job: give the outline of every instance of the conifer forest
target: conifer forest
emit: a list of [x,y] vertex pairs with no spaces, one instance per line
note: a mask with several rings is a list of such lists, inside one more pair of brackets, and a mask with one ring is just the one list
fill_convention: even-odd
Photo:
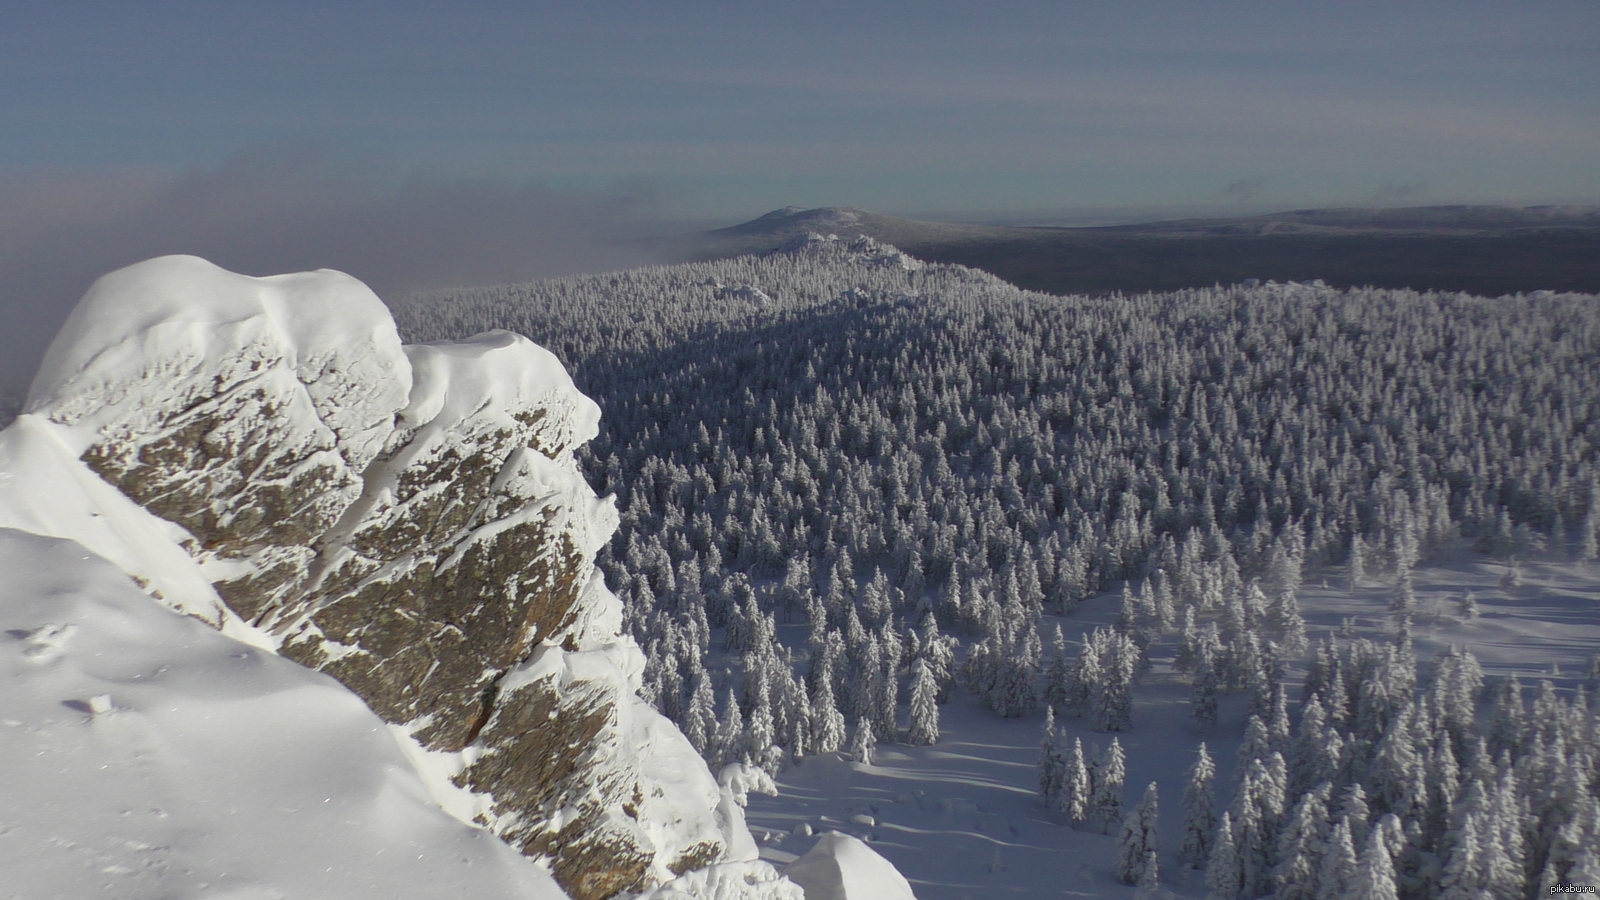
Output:
[[[597,491],[614,494],[622,524],[601,562],[633,636],[647,652],[642,692],[713,765],[747,761],[774,776],[825,753],[867,763],[891,746],[936,746],[953,697],[977,698],[993,721],[1027,719],[1038,735],[1036,803],[1067,833],[1106,836],[1116,879],[1149,897],[1164,886],[1210,898],[1520,898],[1544,895],[1553,884],[1600,884],[1600,645],[1560,672],[1543,659],[1489,671],[1470,642],[1423,641],[1424,629],[1474,622],[1488,590],[1514,601],[1528,564],[1558,565],[1594,580],[1600,522],[1600,299],[1547,293],[1494,297],[1267,282],[1128,296],[1055,296],[1020,290],[976,269],[921,263],[883,244],[811,236],[765,255],[415,296],[394,309],[407,341],[446,340],[504,327],[553,350],[604,414],[582,463]],[[1140,687],[1155,677],[1183,686],[1190,745],[1173,749],[1176,782],[1128,781],[1127,737],[1143,728]],[[1308,613],[1303,597],[1311,581],[1384,594],[1376,612],[1332,623]],[[1418,579],[1438,559],[1468,559],[1501,574],[1482,590],[1438,593]]]

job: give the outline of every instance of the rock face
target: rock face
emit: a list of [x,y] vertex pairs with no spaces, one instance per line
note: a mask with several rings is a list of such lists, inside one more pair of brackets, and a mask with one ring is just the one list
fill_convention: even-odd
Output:
[[96,282],[48,352],[23,416],[47,421],[85,464],[149,512],[180,528],[179,542],[229,608],[291,658],[341,680],[385,720],[405,726],[427,749],[457,754],[456,784],[482,795],[480,820],[527,854],[546,859],[559,882],[578,900],[638,891],[725,859],[744,829],[681,734],[636,697],[642,655],[620,632],[620,606],[591,564],[616,527],[616,511],[585,484],[571,454],[597,432],[598,412],[547,351],[510,332],[491,332],[460,343],[402,346],[385,306],[354,278],[327,271],[258,279],[231,274],[193,257],[163,257],[113,273]]

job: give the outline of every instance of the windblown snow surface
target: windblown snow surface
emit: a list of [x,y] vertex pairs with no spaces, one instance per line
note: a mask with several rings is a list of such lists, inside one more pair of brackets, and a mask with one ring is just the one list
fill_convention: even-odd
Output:
[[339,683],[154,603],[121,570],[74,542],[6,528],[0,531],[0,764],[0,896],[11,898],[209,898],[233,900],[284,898],[470,897],[551,900],[565,896],[550,876],[486,831],[458,822],[440,809],[385,724]]

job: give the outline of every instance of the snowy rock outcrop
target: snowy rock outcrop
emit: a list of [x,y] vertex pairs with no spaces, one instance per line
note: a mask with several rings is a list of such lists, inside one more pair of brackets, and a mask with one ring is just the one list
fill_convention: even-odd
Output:
[[587,487],[571,454],[597,431],[598,411],[549,352],[510,332],[492,332],[458,343],[402,346],[386,307],[362,283],[330,270],[260,279],[232,274],[194,257],[164,257],[108,274],[93,286],[49,350],[22,417],[0,437],[0,464],[18,472],[46,471],[71,497],[43,496],[37,479],[0,481],[0,524],[78,540],[114,562],[166,605],[339,679],[385,721],[400,725],[429,751],[449,757],[454,784],[476,795],[475,819],[548,866],[572,897],[589,900],[650,888],[725,859],[749,834],[724,813],[724,794],[677,729],[636,697],[642,655],[620,628],[620,608],[591,563],[618,523],[614,507]]

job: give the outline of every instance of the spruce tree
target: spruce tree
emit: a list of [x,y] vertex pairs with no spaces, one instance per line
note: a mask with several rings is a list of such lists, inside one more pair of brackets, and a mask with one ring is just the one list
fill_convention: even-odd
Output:
[[1068,706],[1071,681],[1071,664],[1067,658],[1065,644],[1059,623],[1053,631],[1048,662],[1045,671],[1044,701],[1052,707],[1064,712]]
[[898,682],[895,671],[895,664],[886,657],[873,684],[873,719],[879,740],[892,741],[897,737]]
[[1580,526],[1576,558],[1579,563],[1591,562],[1600,556],[1600,493],[1596,493],[1596,502],[1592,503]]
[[1364,845],[1368,835],[1371,812],[1366,793],[1361,784],[1353,783],[1346,788],[1340,799],[1339,814],[1347,824],[1353,845]]
[[716,729],[715,750],[715,769],[745,760],[746,739],[744,719],[733,687],[729,686],[725,692],[723,708],[723,716]]
[[1191,693],[1191,714],[1198,726],[1203,729],[1215,726],[1218,718],[1218,699],[1219,683],[1215,662],[1210,654],[1205,654],[1197,666]]
[[1117,738],[1113,737],[1111,742],[1095,770],[1094,791],[1091,803],[1093,817],[1104,832],[1121,820],[1123,813],[1122,793],[1126,774],[1126,755]]
[[1183,800],[1184,808],[1184,836],[1179,860],[1194,868],[1203,868],[1210,857],[1212,842],[1217,826],[1214,796],[1215,765],[1207,751],[1205,744],[1200,743],[1195,761],[1189,769]]
[[1091,816],[1094,787],[1094,779],[1090,764],[1084,752],[1081,738],[1075,738],[1072,751],[1068,756],[1057,808],[1067,813],[1074,823],[1085,823]]
[[930,666],[925,659],[919,659],[913,666],[913,677],[910,699],[910,718],[907,742],[915,746],[935,744],[939,737],[939,711],[937,703],[937,686]]
[[1139,900],[1156,900],[1160,887],[1159,863],[1158,854],[1155,849],[1146,850],[1146,859],[1136,886],[1135,897]]
[[814,689],[811,707],[812,722],[811,727],[812,738],[816,753],[836,752],[844,748],[846,739],[845,718],[838,708],[834,698],[831,678],[821,678]]
[[1352,537],[1346,572],[1346,591],[1352,593],[1359,589],[1361,581],[1365,579],[1365,563],[1366,547],[1362,535],[1358,533]]
[[1041,734],[1040,751],[1037,765],[1039,790],[1046,807],[1054,808],[1059,801],[1065,774],[1065,755],[1057,746],[1058,735],[1053,707],[1047,707]]
[[1276,886],[1275,900],[1318,900],[1318,875],[1327,838],[1326,829],[1327,818],[1326,795],[1331,792],[1331,785],[1325,783],[1317,790],[1304,793],[1292,812],[1284,829],[1280,833],[1276,849],[1277,863],[1272,877]]
[[1354,877],[1340,900],[1399,900],[1395,879],[1395,871],[1389,848],[1384,841],[1384,829],[1374,829],[1371,834],[1358,860]]
[[1078,658],[1073,666],[1067,692],[1067,704],[1080,716],[1090,715],[1090,700],[1100,689],[1105,676],[1101,663],[1099,646],[1092,636],[1084,641]]
[[714,693],[709,675],[703,669],[695,674],[688,708],[685,715],[684,732],[691,744],[700,755],[709,759],[716,731],[716,721]]
[[1138,806],[1124,818],[1119,843],[1117,870],[1118,877],[1124,884],[1137,885],[1142,881],[1148,856],[1156,850],[1158,842],[1157,832],[1159,812],[1156,782],[1148,785]]
[[954,654],[952,648],[953,640],[940,632],[938,623],[931,611],[924,614],[919,627],[918,639],[921,657],[928,666],[937,688],[936,699],[940,704],[948,700],[949,692],[954,676]]
[[1206,870],[1206,885],[1208,889],[1208,900],[1241,900],[1244,888],[1240,862],[1234,841],[1231,819],[1226,810],[1220,818]]
[[876,743],[875,727],[870,717],[866,716],[861,716],[856,719],[852,729],[852,733],[850,745],[850,754],[853,761],[868,766],[872,765],[874,759]]
[[1335,825],[1324,850],[1317,881],[1317,898],[1343,898],[1355,880],[1359,861],[1353,843],[1348,817],[1340,819]]
[[781,749],[775,746],[776,737],[775,726],[770,703],[764,695],[751,711],[745,735],[743,758],[775,775],[781,766]]

